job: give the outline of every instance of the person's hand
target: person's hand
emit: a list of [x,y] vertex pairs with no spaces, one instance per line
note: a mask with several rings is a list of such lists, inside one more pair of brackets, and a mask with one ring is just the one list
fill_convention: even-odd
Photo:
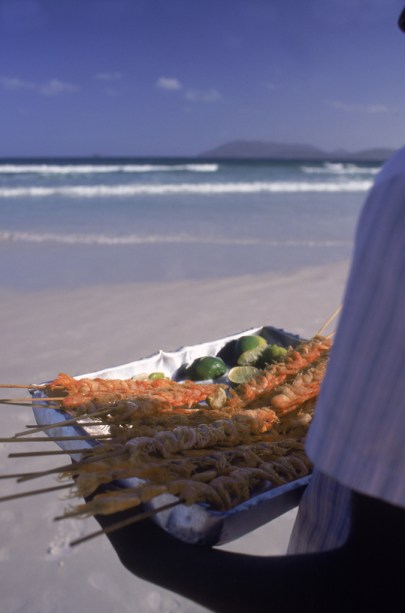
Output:
[[[178,593],[214,611],[225,613],[243,613],[263,610],[264,605],[274,613],[295,613],[299,609],[302,613],[329,612],[362,613],[377,609],[382,602],[393,610],[400,610],[399,603],[404,604],[402,555],[405,533],[403,526],[405,510],[359,494],[353,493],[351,531],[347,543],[339,549],[313,554],[269,557],[232,553],[219,549],[185,544],[168,534],[148,518],[106,535],[125,567],[141,578]],[[96,520],[107,529],[119,521],[141,516],[144,510],[140,508],[109,516],[97,516]]]
[[157,566],[164,562],[169,564],[182,548],[188,549],[190,555],[198,555],[198,548],[183,543],[166,532],[152,520],[148,511],[142,505],[110,515],[96,515],[95,519],[99,523],[120,559],[126,568],[138,576],[152,581],[153,577],[149,574],[155,575]]

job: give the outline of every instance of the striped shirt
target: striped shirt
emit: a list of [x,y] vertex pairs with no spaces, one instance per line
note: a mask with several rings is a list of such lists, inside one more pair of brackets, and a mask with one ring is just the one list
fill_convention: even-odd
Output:
[[349,529],[350,489],[405,508],[405,148],[396,153],[382,168],[362,210],[356,234],[354,256],[346,289],[344,303],[326,374],[321,388],[315,416],[308,435],[306,449],[315,467],[314,474],[301,502],[289,546],[289,553],[325,550],[343,544]]

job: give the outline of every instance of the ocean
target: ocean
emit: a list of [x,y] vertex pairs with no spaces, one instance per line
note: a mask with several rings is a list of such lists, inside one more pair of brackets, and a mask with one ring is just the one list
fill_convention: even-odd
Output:
[[0,286],[20,290],[44,289],[54,287],[73,288],[92,284],[212,278],[269,272],[282,273],[309,266],[346,260],[351,256],[356,223],[366,194],[382,164],[374,163],[279,161],[246,161],[186,159],[128,159],[87,158],[83,159],[0,160]]

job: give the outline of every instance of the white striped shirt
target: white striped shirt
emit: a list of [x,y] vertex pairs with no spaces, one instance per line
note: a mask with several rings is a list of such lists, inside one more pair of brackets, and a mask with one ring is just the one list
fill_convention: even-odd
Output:
[[315,468],[313,478],[302,499],[290,542],[289,553],[330,549],[343,543],[348,533],[350,489],[405,508],[405,148],[398,152],[383,166],[367,199],[358,223],[353,260],[338,328],[317,405],[316,413],[307,438],[306,448]]

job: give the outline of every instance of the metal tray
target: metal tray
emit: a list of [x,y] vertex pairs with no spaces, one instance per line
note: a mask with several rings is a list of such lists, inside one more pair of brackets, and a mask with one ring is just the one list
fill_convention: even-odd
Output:
[[[204,504],[180,505],[154,516],[154,521],[162,528],[178,539],[188,543],[204,545],[218,545],[227,543],[267,523],[298,505],[300,499],[310,479],[310,475],[284,485],[267,489],[228,511],[222,512],[214,511]],[[241,336],[247,334],[261,334],[271,343],[277,343],[286,346],[294,346],[301,340],[298,336],[270,326],[264,326],[245,330],[233,335],[197,345],[183,347],[173,352],[160,351],[148,357],[130,363],[77,376],[77,378],[129,378],[139,374],[160,371],[176,380],[181,380],[184,366],[191,363],[195,358],[206,355],[219,355],[228,363],[236,340]],[[49,408],[44,405],[34,408],[35,419],[39,425],[61,422],[66,417],[63,412]],[[83,434],[85,429],[79,426],[53,428],[47,431],[50,436],[65,436]],[[62,441],[57,444],[66,451],[81,448],[85,450],[98,443],[90,441]],[[177,499],[170,494],[158,496],[146,505],[145,509],[154,509]],[[93,434],[108,431],[106,426],[86,427],[84,432]],[[118,484],[123,487],[140,481],[129,479]],[[39,398],[45,395],[40,391],[32,391],[33,397]],[[71,453],[72,460],[80,460],[80,454]]]

